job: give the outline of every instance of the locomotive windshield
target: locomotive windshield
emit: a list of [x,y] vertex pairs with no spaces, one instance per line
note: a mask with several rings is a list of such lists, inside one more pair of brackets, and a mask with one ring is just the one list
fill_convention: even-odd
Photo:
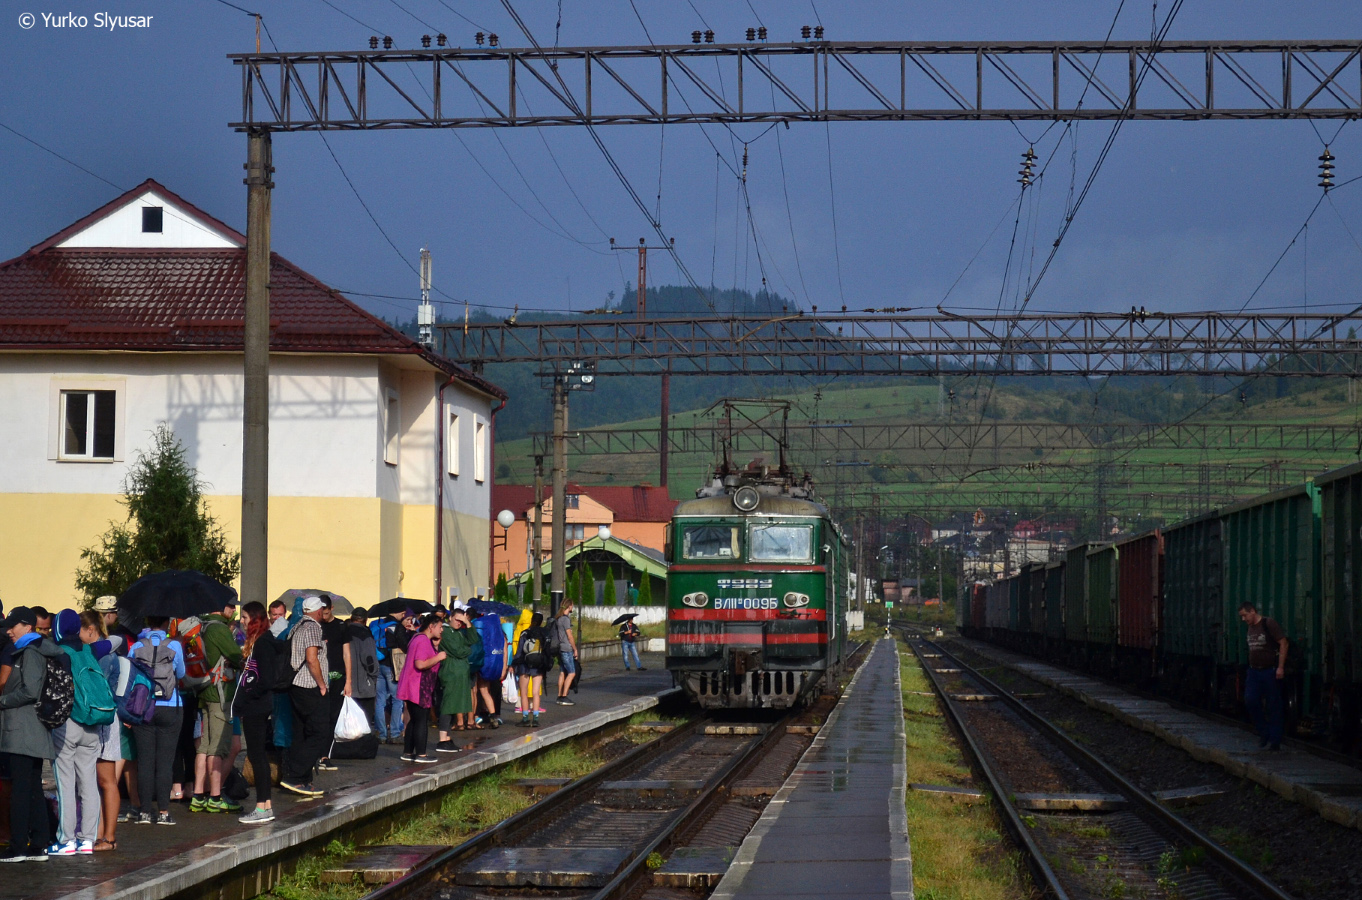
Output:
[[750,530],[749,558],[753,561],[804,562],[812,562],[812,527],[792,525],[753,525]]
[[685,559],[706,560],[722,559],[729,560],[739,558],[739,528],[734,526],[706,525],[686,527],[683,532],[683,555]]

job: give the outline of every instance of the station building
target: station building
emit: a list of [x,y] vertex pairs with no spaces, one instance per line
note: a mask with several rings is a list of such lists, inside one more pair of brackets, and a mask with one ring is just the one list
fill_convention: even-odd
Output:
[[[150,179],[0,267],[0,539],[0,601],[57,608],[77,602],[73,581],[82,548],[96,546],[111,522],[127,518],[120,500],[127,467],[161,422],[169,426],[203,481],[209,510],[239,545],[242,454],[245,237]],[[431,599],[457,591],[467,597],[488,584],[493,466],[492,422],[507,398],[504,391],[410,339],[276,253],[271,260],[269,592],[310,587],[333,590],[364,606],[398,594]]]

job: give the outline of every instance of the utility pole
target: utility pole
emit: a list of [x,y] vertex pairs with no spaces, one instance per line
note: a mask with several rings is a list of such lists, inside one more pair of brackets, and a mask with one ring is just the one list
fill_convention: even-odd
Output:
[[543,491],[543,455],[535,455],[534,508],[532,542],[532,604],[536,606],[542,598],[543,589],[542,568],[542,513]]
[[269,131],[248,132],[248,156],[245,181],[248,191],[243,362],[244,376],[244,422],[242,470],[241,601],[268,603],[268,516],[269,406],[270,234],[272,175],[271,137]]
[[554,375],[552,388],[553,422],[552,513],[551,534],[552,561],[550,587],[550,613],[555,618],[564,596],[565,584],[566,452],[565,439],[568,415],[568,392],[567,375]]
[[[660,486],[666,488],[668,484],[670,393],[670,374],[665,372],[661,376],[660,399],[659,457],[660,474],[659,479]],[[648,247],[644,238],[640,238],[637,248],[638,256],[638,269],[636,299],[636,318],[640,321],[646,320],[647,253],[649,249],[662,250],[670,250],[674,248],[675,238],[670,239],[670,245]],[[623,250],[634,249],[615,245],[615,238],[609,238],[612,250]],[[639,336],[643,337],[643,328],[639,329]]]

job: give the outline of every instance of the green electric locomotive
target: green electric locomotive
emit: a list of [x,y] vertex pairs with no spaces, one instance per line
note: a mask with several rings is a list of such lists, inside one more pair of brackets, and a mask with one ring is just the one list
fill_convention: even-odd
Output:
[[676,508],[667,533],[668,596],[666,665],[690,698],[704,708],[789,708],[811,697],[824,675],[842,665],[846,650],[845,617],[848,588],[848,543],[826,507],[815,500],[809,482],[797,485],[786,474],[751,468],[721,477]]

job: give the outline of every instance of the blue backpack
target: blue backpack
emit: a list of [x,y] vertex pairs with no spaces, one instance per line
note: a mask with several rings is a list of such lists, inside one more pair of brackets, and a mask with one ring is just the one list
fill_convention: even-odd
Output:
[[377,659],[381,662],[387,662],[390,658],[388,651],[388,634],[394,622],[390,617],[384,617],[371,623],[368,627],[374,639]]
[[156,709],[153,683],[142,668],[129,659],[110,652],[99,663],[104,673],[117,710],[120,721],[129,725],[150,724],[154,717]]
[[500,617],[493,612],[476,619],[473,624],[482,640],[483,650],[483,658],[479,674],[484,680],[493,681],[500,679],[504,667],[505,651],[505,638]]

